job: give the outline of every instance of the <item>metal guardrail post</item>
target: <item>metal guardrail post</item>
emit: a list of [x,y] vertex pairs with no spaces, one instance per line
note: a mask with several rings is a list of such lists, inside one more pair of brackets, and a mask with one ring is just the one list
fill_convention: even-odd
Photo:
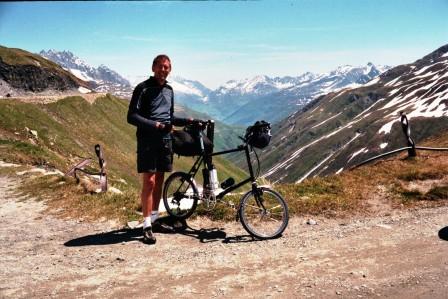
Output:
[[411,157],[416,157],[417,155],[416,150],[416,146],[414,141],[411,136],[410,124],[405,113],[401,112],[401,121],[403,133],[404,133],[406,138],[408,147],[410,147],[408,150],[408,156]]
[[401,122],[403,131],[406,137],[408,146],[378,155],[368,159],[350,168],[350,170],[354,169],[371,162],[381,158],[401,152],[407,150],[408,152],[408,157],[416,157],[417,155],[416,150],[443,151],[448,151],[448,148],[443,148],[425,147],[417,146],[411,136],[410,125],[405,113],[401,112]]

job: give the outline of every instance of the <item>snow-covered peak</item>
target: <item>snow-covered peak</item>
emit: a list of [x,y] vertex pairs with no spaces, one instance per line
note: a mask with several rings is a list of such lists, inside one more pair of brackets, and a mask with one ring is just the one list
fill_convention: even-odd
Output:
[[326,93],[346,87],[355,87],[366,83],[391,67],[386,66],[376,67],[373,63],[369,62],[364,66],[357,66],[345,65],[337,67],[336,69],[327,73],[318,74],[309,72],[304,73],[296,77],[289,76],[272,78],[265,75],[259,75],[252,78],[240,80],[232,80],[219,87],[215,92],[218,95],[235,95],[239,96],[250,95],[260,96],[289,89],[298,91],[311,86],[317,86],[320,90],[320,94]]
[[256,92],[257,87],[269,86],[273,85],[271,81],[267,76],[263,75],[259,75],[245,82],[244,81],[241,87],[241,92],[244,93]]
[[265,75],[257,75],[257,76],[237,81],[238,80],[232,80],[227,82],[216,90],[216,94],[235,94],[244,95],[248,94],[257,95],[263,95],[293,86],[294,78],[288,77],[293,80],[285,80],[281,77],[271,78]]
[[376,65],[377,70],[381,73],[383,73],[387,71],[393,67],[386,65]]
[[176,94],[180,93],[184,95],[197,97],[204,102],[208,100],[207,95],[212,91],[206,87],[199,82],[182,78],[183,77],[174,76],[170,78],[169,83],[173,88]]
[[232,89],[237,87],[239,83],[239,82],[235,80],[231,80],[227,82],[223,85],[218,88],[219,89]]
[[330,74],[339,75],[343,75],[353,70],[354,68],[353,66],[349,65],[344,65],[336,68],[336,70],[331,71]]
[[117,73],[103,64],[97,67],[94,67],[88,64],[82,59],[78,57],[68,50],[59,51],[51,49],[47,51],[43,50],[38,54],[58,64],[62,67],[70,72],[81,80],[92,82],[93,86],[96,86],[95,90],[99,92],[110,92],[120,96],[129,97],[132,92],[130,82]]

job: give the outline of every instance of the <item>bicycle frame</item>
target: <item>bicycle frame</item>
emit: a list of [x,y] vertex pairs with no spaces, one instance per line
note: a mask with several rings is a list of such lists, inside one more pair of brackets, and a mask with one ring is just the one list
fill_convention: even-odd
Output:
[[212,167],[212,157],[231,153],[236,152],[245,151],[246,159],[248,166],[250,176],[236,184],[228,187],[218,194],[216,195],[216,199],[218,200],[222,199],[225,195],[242,186],[252,181],[252,190],[256,193],[257,187],[256,180],[254,176],[253,170],[250,157],[249,146],[246,144],[238,146],[237,148],[208,154],[204,152],[203,148],[202,139],[202,135],[200,135],[202,153],[197,159],[188,173],[188,174],[192,179],[196,175],[199,170],[202,163],[204,163],[206,168],[210,170]]

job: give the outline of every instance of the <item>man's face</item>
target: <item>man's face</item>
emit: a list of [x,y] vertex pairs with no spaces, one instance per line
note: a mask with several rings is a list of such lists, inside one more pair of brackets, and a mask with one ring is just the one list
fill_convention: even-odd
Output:
[[171,65],[169,60],[165,59],[160,59],[152,68],[153,73],[154,71],[154,76],[157,80],[161,81],[165,81],[169,74],[171,70]]

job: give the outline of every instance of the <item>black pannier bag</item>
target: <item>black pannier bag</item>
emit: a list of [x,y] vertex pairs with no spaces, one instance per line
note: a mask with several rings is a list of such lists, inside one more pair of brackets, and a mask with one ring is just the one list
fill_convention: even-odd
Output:
[[[198,133],[193,130],[182,130],[175,130],[172,132],[173,142],[173,153],[183,156],[198,156],[201,154],[200,141],[198,135]],[[205,152],[210,154],[213,150],[213,145],[209,138],[203,134],[202,136],[204,145]]]
[[256,148],[260,148],[260,149],[264,148],[269,145],[271,138],[270,128],[271,129],[270,123],[266,122],[263,120],[259,121],[255,121],[254,125],[250,126],[246,129],[245,139],[247,140],[248,144]]

